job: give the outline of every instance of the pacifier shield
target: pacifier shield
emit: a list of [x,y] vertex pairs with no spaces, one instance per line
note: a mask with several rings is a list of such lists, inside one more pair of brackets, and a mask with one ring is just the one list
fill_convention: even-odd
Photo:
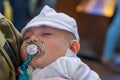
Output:
[[26,49],[26,52],[30,55],[35,55],[38,51],[38,49],[37,45],[33,44],[29,44]]

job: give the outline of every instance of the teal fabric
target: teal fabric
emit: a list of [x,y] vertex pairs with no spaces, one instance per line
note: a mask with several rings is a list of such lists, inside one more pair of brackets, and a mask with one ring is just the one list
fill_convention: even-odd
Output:
[[29,80],[29,75],[27,71],[27,69],[28,65],[31,60],[33,56],[34,55],[29,55],[31,56],[28,56],[25,62],[19,67],[20,73],[19,77],[18,75],[18,80]]

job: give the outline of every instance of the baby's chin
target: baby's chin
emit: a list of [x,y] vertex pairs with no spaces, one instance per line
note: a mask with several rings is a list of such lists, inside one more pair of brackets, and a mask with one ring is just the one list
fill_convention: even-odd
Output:
[[36,57],[32,59],[29,64],[31,66],[34,68],[44,68],[46,66],[42,66],[45,64],[42,64],[40,58]]

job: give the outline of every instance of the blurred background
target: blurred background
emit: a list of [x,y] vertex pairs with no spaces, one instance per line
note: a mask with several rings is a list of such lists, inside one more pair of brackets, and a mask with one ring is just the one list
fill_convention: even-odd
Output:
[[[46,5],[46,4],[52,7],[57,11],[59,12],[63,12],[71,16],[72,17],[74,17],[78,24],[78,29],[80,37],[81,50],[79,51],[78,56],[79,57],[87,64],[91,67],[90,68],[97,72],[100,76],[102,80],[120,80],[120,74],[118,71],[117,73],[113,71],[109,70],[104,64],[102,60],[102,56],[103,57],[109,60],[113,59],[113,55],[120,52],[120,48],[119,45],[113,47],[113,46],[106,42],[108,42],[112,43],[112,41],[107,41],[107,35],[111,26],[119,26],[119,28],[118,29],[116,28],[115,32],[111,31],[113,34],[116,33],[115,35],[119,34],[119,38],[116,37],[117,39],[114,38],[110,36],[110,38],[112,38],[112,40],[120,41],[120,33],[117,33],[117,29],[118,30],[120,30],[120,16],[117,14],[120,14],[120,9],[118,5],[120,5],[120,0],[0,0],[0,12],[2,12],[8,19],[12,21],[16,28],[20,31],[25,26],[28,21],[40,12],[44,5]],[[108,44],[114,48],[110,49],[107,50],[110,50],[114,49],[116,50],[113,50],[118,52],[109,53],[105,53],[106,45]],[[120,60],[119,58],[118,63],[119,63],[117,67],[119,68],[120,66]],[[110,63],[108,64],[112,65],[112,63]],[[118,42],[114,43],[117,44],[117,43]],[[119,71],[119,70],[120,69],[116,70]],[[110,56],[109,58],[107,57]]]

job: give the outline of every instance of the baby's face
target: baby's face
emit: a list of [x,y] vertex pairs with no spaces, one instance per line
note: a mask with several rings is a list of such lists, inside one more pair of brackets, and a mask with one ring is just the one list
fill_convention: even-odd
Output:
[[34,41],[36,40],[37,41],[41,40],[44,44],[45,46],[45,55],[44,55],[41,57],[33,57],[33,58],[30,63],[30,65],[34,67],[35,68],[42,68],[48,65],[54,61],[58,58],[65,55],[67,50],[69,47],[69,41],[67,40],[65,34],[66,36],[66,31],[61,30],[48,27],[44,27],[46,26],[42,27],[42,26],[37,28],[32,28],[26,31],[23,37],[24,39],[24,41],[22,45],[20,50],[21,52],[22,59],[25,60],[28,55],[26,52],[26,48],[27,42]]

